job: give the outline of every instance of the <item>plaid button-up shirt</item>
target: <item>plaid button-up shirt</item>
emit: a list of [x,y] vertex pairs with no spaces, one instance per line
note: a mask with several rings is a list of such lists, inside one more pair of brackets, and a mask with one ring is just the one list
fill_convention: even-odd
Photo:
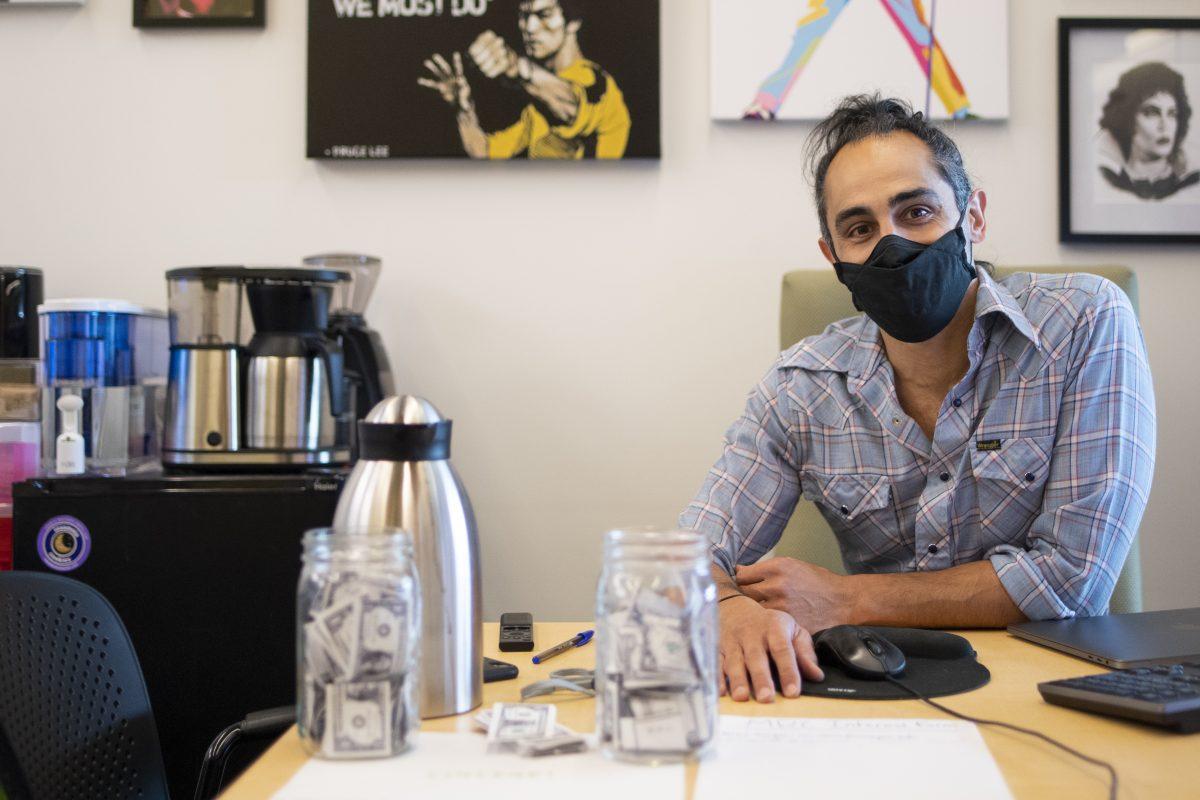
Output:
[[679,523],[710,536],[714,561],[726,570],[756,561],[777,543],[799,498],[814,501],[836,535],[847,571],[885,573],[938,570],[988,558],[1010,597],[1031,620],[1103,614],[1146,506],[1154,464],[1156,424],[1152,382],[1139,325],[1128,299],[1116,285],[1092,275],[1014,275],[999,283],[980,269],[975,321],[968,338],[969,370],[940,406],[932,442],[902,408],[876,324],[862,315],[842,321],[786,350],[750,395],[744,413],[728,431],[724,451]]

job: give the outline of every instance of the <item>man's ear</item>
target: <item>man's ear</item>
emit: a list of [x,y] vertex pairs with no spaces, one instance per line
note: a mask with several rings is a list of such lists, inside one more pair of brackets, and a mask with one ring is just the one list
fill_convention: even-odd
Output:
[[566,32],[569,34],[575,34],[577,35],[582,26],[582,20],[577,19],[569,22],[566,27]]
[[968,201],[967,214],[967,236],[970,242],[975,245],[983,243],[986,238],[987,223],[985,214],[987,202],[986,193],[982,190],[977,188],[971,195]]
[[818,246],[822,254],[828,262],[832,265],[836,264],[836,259],[832,250],[825,238],[822,237],[818,239]]

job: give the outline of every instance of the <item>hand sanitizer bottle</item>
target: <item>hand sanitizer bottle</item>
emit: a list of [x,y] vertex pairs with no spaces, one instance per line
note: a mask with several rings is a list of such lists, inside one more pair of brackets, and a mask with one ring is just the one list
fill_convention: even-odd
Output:
[[81,426],[80,415],[83,405],[83,398],[77,395],[62,395],[55,404],[63,416],[62,421],[63,432],[56,438],[56,473],[63,475],[80,475],[85,473],[85,443],[80,431]]

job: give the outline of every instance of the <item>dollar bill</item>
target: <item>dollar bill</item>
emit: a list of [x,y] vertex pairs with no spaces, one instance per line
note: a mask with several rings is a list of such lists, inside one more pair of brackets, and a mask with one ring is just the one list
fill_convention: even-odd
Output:
[[354,675],[358,677],[388,675],[402,668],[404,655],[408,645],[405,625],[408,618],[406,604],[402,599],[391,593],[370,592],[356,601],[361,605],[355,616],[359,625],[355,655],[353,665]]
[[307,738],[316,741],[321,741],[324,737],[326,718],[326,687],[324,683],[309,679],[304,682],[304,712],[301,719]]
[[556,709],[553,705],[533,704],[514,704],[498,703],[493,706],[488,735],[488,752],[514,752],[520,740],[546,738],[554,733],[556,718]]
[[340,758],[385,757],[393,754],[394,715],[392,683],[388,680],[351,683],[336,683],[331,686],[327,699],[326,735],[324,739],[326,755]]
[[362,607],[360,599],[356,598],[334,606],[316,614],[313,621],[316,638],[326,649],[326,653],[343,675],[353,675],[358,657]]

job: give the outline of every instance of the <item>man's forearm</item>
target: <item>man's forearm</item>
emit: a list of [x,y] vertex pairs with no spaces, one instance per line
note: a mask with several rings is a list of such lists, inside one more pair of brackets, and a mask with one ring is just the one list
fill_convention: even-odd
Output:
[[580,104],[573,85],[549,71],[537,65],[531,65],[528,79],[519,82],[527,93],[554,117],[553,124],[570,125],[575,122],[579,114]]
[[999,628],[1027,619],[1004,589],[990,561],[983,561],[934,572],[887,574],[866,574],[847,577],[852,601],[847,613],[851,624],[929,628]]
[[480,124],[474,108],[460,110],[457,117],[459,130],[465,151],[471,158],[480,159],[489,158],[487,136]]

